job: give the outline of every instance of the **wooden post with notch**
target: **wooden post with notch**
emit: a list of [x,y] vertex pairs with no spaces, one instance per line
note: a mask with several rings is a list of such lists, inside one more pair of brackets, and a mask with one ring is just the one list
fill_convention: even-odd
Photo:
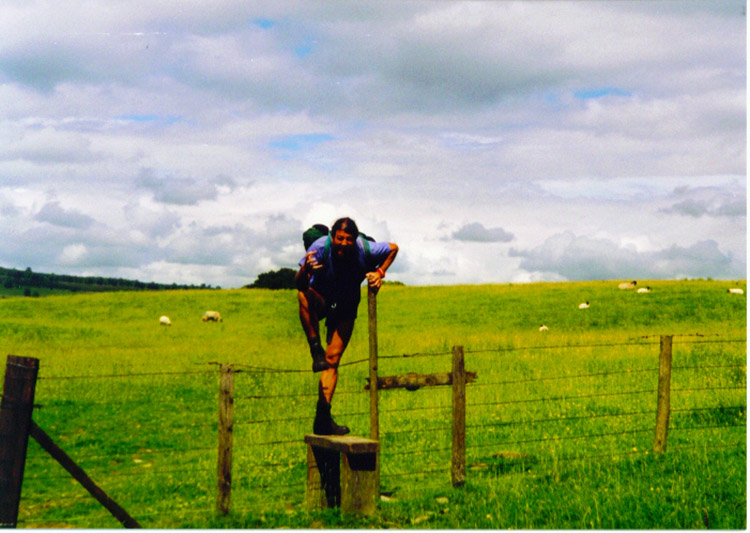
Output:
[[670,415],[670,391],[672,356],[672,336],[663,335],[660,339],[660,353],[657,410],[655,433],[653,450],[655,454],[662,454],[666,452],[668,430]]
[[463,485],[466,477],[466,447],[465,436],[466,378],[463,346],[453,346],[452,386],[453,427],[452,436],[452,464],[451,473],[452,483],[454,487]]
[[217,512],[228,515],[230,509],[231,491],[232,452],[233,442],[233,408],[234,386],[234,369],[232,365],[221,364],[220,371],[219,414],[218,443],[218,475]]
[[30,426],[32,422],[32,414],[36,382],[39,366],[39,359],[9,355],[7,358],[2,401],[0,405],[0,528],[15,528],[17,524],[23,478]]

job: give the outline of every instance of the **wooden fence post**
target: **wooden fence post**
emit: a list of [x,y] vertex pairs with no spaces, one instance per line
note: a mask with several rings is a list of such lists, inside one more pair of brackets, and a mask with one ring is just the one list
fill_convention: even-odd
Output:
[[233,436],[233,407],[234,385],[234,370],[233,365],[221,364],[220,371],[219,414],[218,449],[218,478],[217,511],[223,514],[228,514],[230,509],[231,491],[231,479]]
[[[370,439],[379,441],[378,369],[378,351],[377,328],[377,289],[368,288],[368,316],[369,338],[369,380],[370,418]],[[378,457],[375,467],[376,471],[374,482],[376,494],[380,495],[380,462]]]
[[0,406],[0,528],[15,528],[17,524],[27,447],[31,423],[36,381],[39,367],[39,359],[9,355],[7,358],[3,394]]
[[376,301],[377,290],[368,289],[368,315],[369,337],[369,386],[370,402],[370,438],[374,440],[379,440],[379,417],[378,394],[377,377],[378,379],[378,351],[377,328],[377,299]]
[[662,454],[666,451],[668,430],[670,414],[670,391],[672,356],[672,336],[663,335],[660,339],[660,353],[657,410],[655,433],[653,450],[655,454]]
[[452,385],[453,429],[452,437],[452,467],[451,471],[452,483],[454,487],[464,485],[466,474],[465,412],[466,398],[465,394],[466,386],[466,379],[463,346],[453,346]]

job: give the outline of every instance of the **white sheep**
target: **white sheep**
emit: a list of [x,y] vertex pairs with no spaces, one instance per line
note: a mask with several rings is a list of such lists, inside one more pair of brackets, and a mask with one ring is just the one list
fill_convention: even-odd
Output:
[[644,294],[642,293],[647,293],[651,292],[651,288],[648,286],[644,287],[638,288],[636,292],[639,293]]
[[548,331],[549,328],[546,325],[542,324],[539,328],[539,332]]
[[633,280],[635,281],[628,282],[624,282],[619,284],[618,287],[620,289],[626,290],[635,288],[636,284],[637,286],[637,281]]
[[581,309],[587,309],[591,306],[587,300],[586,302],[579,304],[578,308]]
[[223,320],[219,312],[215,311],[207,311],[203,314],[202,319],[202,321],[205,322],[212,321],[219,322],[223,321]]
[[159,320],[160,325],[166,326],[170,326],[172,325],[170,320],[168,316],[161,316]]
[[743,289],[737,288],[729,288],[727,291],[728,293],[733,294],[744,294],[744,293]]

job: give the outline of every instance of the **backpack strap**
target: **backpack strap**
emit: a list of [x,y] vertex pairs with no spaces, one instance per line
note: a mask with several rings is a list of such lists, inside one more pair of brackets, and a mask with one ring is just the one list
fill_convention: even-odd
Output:
[[365,235],[360,233],[359,237],[358,237],[363,246],[365,253],[366,258],[369,258],[370,252],[370,246],[369,242],[371,242],[364,236]]
[[[359,234],[358,239],[362,244],[363,248],[365,252],[366,261],[369,257],[371,252],[370,247],[369,240],[364,237],[364,234]],[[324,244],[323,255],[323,260],[326,261],[330,253],[332,239],[329,233]]]
[[326,239],[324,246],[323,253],[323,261],[326,261],[330,253],[330,251],[332,240],[331,235],[329,234]]

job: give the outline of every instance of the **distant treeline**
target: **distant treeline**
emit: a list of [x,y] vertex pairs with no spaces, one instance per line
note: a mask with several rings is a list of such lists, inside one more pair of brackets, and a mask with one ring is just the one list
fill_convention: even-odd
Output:
[[[270,271],[259,274],[256,280],[251,284],[245,286],[244,288],[261,288],[277,290],[280,289],[296,289],[295,278],[296,271],[290,268],[282,268],[275,271]],[[404,285],[401,281],[384,281],[384,284],[393,285]]]
[[221,288],[203,284],[199,285],[173,284],[163,284],[152,282],[144,282],[133,280],[92,276],[88,277],[33,272],[30,267],[24,270],[10,269],[0,267],[0,287],[7,290],[22,289],[27,296],[38,294],[32,294],[33,289],[45,289],[56,292],[93,292],[145,290],[206,289]]

